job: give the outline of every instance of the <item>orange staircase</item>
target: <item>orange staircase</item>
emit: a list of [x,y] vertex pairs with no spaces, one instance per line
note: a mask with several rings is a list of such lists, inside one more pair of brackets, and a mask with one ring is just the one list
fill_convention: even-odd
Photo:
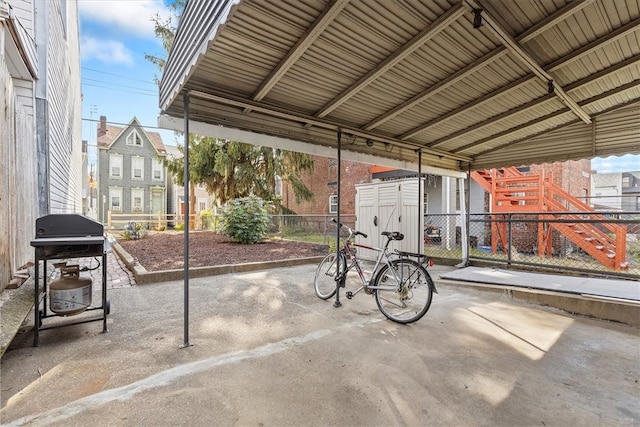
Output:
[[[508,247],[508,224],[505,220],[508,214],[537,212],[540,222],[538,226],[538,255],[543,256],[552,256],[552,233],[555,229],[607,268],[617,270],[626,269],[629,263],[625,261],[626,249],[626,226],[611,224],[604,215],[596,213],[595,210],[553,183],[551,174],[538,174],[524,175],[515,167],[475,171],[470,176],[491,195],[491,240],[492,252],[496,253],[500,244],[505,254]],[[557,222],[559,213],[562,213],[562,222]],[[602,221],[602,223],[594,223],[590,221]]]

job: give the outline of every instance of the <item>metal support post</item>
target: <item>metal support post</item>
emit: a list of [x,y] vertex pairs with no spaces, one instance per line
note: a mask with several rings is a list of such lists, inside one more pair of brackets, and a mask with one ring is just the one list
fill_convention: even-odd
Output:
[[[337,224],[336,247],[336,270],[339,274],[340,266],[340,226],[341,220],[340,216],[341,206],[341,138],[342,132],[338,129],[337,140],[337,215]],[[336,298],[334,303],[334,307],[339,307],[342,305],[339,299],[340,288],[343,283],[344,285],[344,278],[339,278],[341,279],[336,281]]]
[[190,217],[189,207],[190,203],[189,194],[189,182],[190,178],[189,171],[189,92],[185,91],[183,95],[184,99],[184,190],[183,198],[184,202],[184,225],[184,261],[183,259],[184,272],[184,341],[180,348],[191,347],[189,340],[189,239]]

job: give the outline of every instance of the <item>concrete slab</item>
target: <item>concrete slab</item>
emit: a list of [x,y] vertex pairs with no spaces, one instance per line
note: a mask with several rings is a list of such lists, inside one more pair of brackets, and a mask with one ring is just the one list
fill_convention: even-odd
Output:
[[33,334],[25,327],[2,358],[2,425],[176,425],[200,426],[221,425],[308,426],[471,425],[640,425],[640,329],[571,315],[557,310],[515,301],[504,294],[484,292],[437,282],[439,292],[425,318],[413,325],[399,325],[384,319],[371,297],[360,294],[337,309],[315,297],[312,286],[315,265],[300,266],[192,279],[190,285],[189,347],[179,348],[184,343],[183,282],[176,281],[110,290],[111,308],[108,333],[101,334],[101,325],[90,323],[43,331],[38,349],[31,346]]
[[593,277],[565,275],[555,275],[494,268],[478,267],[467,267],[456,270],[449,271],[442,275],[442,278],[469,282],[524,287],[534,289],[584,295],[589,295],[640,302],[640,282],[630,280],[597,278]]

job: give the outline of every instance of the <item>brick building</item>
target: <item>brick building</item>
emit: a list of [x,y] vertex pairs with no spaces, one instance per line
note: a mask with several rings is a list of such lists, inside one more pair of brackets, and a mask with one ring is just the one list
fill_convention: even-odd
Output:
[[539,174],[544,172],[545,176],[552,172],[553,182],[567,192],[587,203],[590,196],[591,178],[591,166],[589,158],[584,160],[559,162],[549,164],[533,165],[530,168],[530,173],[535,174]]
[[[283,206],[298,214],[325,214],[336,213],[338,188],[337,183],[337,159],[317,156],[313,156],[314,168],[312,172],[308,172],[300,177],[307,187],[313,192],[314,196],[313,200],[297,203],[293,191],[289,185],[284,185],[282,192]],[[350,215],[355,215],[355,184],[371,182],[371,165],[357,162],[342,161],[341,180],[341,214]]]

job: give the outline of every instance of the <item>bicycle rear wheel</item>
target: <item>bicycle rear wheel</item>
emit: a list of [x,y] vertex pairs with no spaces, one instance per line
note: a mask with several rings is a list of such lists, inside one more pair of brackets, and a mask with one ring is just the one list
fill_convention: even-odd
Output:
[[[316,272],[314,280],[314,287],[316,295],[320,298],[325,300],[330,298],[335,295],[337,283],[336,278],[338,277],[338,273],[336,259],[336,253],[334,252],[325,256],[319,265]],[[346,263],[342,254],[340,257],[340,272],[344,272],[346,268]]]
[[392,272],[386,264],[379,271],[374,282],[376,287],[380,286],[385,289],[375,289],[375,298],[379,309],[390,320],[404,324],[417,321],[425,315],[431,304],[434,285],[432,279],[426,269],[421,264],[414,260],[402,258],[391,261]]

